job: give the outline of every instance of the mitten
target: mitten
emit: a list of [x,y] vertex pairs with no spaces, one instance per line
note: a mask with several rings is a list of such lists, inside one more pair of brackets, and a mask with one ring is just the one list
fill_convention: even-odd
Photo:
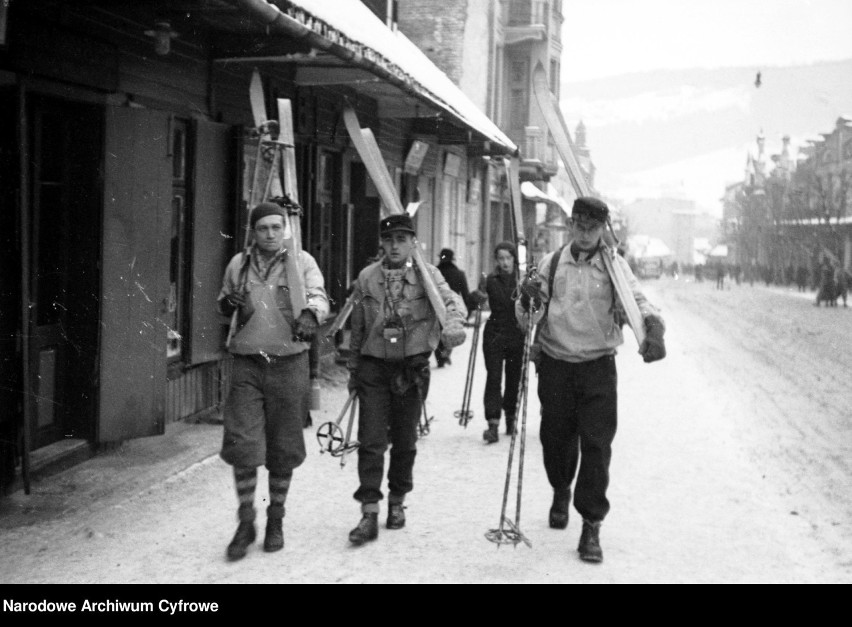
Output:
[[479,290],[475,290],[470,293],[470,299],[476,306],[480,306],[485,303],[488,299],[487,294]]
[[640,347],[639,352],[642,355],[644,362],[649,363],[663,359],[666,355],[666,350],[664,340],[665,325],[661,317],[655,314],[647,314],[644,318],[644,324],[646,335]]
[[454,321],[447,324],[447,326],[442,330],[441,340],[445,348],[451,349],[463,344],[466,338],[466,334],[463,325],[459,322]]
[[318,323],[315,314],[310,309],[304,309],[296,321],[293,330],[293,341],[311,342],[316,334]]

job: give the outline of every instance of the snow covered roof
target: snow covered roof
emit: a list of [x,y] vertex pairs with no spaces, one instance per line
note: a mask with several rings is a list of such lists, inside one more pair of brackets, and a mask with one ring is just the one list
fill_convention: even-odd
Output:
[[427,56],[402,33],[390,29],[359,0],[286,0],[294,8],[286,10],[288,15],[339,44],[341,36],[348,40],[345,44],[348,49],[357,48],[359,44],[364,47],[363,56],[403,79],[438,106],[480,133],[489,140],[505,147],[512,153],[518,148]]

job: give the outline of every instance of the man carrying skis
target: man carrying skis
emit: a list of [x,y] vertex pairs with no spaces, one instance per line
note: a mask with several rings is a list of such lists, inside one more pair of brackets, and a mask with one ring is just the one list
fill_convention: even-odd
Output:
[[[467,312],[461,297],[452,290],[437,269],[430,264],[418,268],[413,258],[413,249],[417,244],[412,219],[407,214],[395,214],[381,220],[380,235],[384,256],[361,271],[355,283],[353,294],[356,303],[351,315],[350,358],[348,364],[350,375],[349,389],[357,390],[360,404],[358,428],[358,472],[360,484],[353,497],[361,503],[362,519],[349,534],[351,544],[361,545],[378,537],[379,502],[383,497],[381,486],[383,480],[385,451],[391,446],[387,475],[389,504],[386,525],[388,529],[400,529],[405,525],[404,502],[407,493],[413,489],[413,469],[416,453],[417,428],[430,381],[429,358],[441,339],[449,349],[460,345],[465,339],[464,322]],[[446,324],[443,330],[426,292],[423,276],[427,272],[431,274],[446,310]]]
[[[546,473],[554,493],[548,521],[551,528],[567,528],[574,479],[574,506],[584,520],[578,548],[580,559],[599,563],[603,558],[599,537],[600,526],[610,507],[606,495],[612,446],[617,424],[617,380],[615,358],[616,350],[623,342],[617,296],[601,255],[610,254],[601,241],[608,216],[608,205],[593,197],[580,197],[574,202],[571,221],[572,238],[566,248],[544,256],[537,277],[554,277],[546,283],[528,277],[522,282],[515,310],[521,327],[526,328],[529,314],[535,316],[541,326],[537,340],[542,351],[538,369],[538,390],[542,414],[540,432]],[[664,322],[656,309],[648,302],[625,260],[619,254],[611,261],[620,265],[642,314],[646,337],[639,349],[644,361],[650,362],[665,358]],[[557,264],[554,274],[550,272],[553,262]]]
[[223,411],[224,429],[221,456],[233,469],[238,499],[238,528],[227,550],[228,560],[242,559],[256,536],[254,500],[258,466],[265,465],[269,472],[269,502],[263,549],[269,553],[284,547],[282,524],[286,499],[294,469],[304,461],[306,455],[303,432],[303,422],[310,406],[309,347],[318,327],[329,314],[329,302],[324,287],[324,279],[313,257],[302,250],[299,259],[307,306],[298,314],[294,311],[287,274],[287,264],[294,263],[289,250],[284,246],[287,216],[283,207],[273,202],[262,202],[252,209],[249,219],[255,242],[250,249],[233,257],[226,269],[218,302],[219,313],[230,317],[236,310],[238,327],[228,347],[234,357],[230,391]]

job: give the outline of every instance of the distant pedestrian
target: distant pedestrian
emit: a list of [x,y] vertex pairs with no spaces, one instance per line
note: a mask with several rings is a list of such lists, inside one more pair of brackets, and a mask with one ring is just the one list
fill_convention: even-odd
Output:
[[524,345],[524,332],[519,326],[515,315],[512,297],[517,285],[518,262],[516,248],[511,242],[501,242],[494,248],[495,270],[486,278],[486,290],[490,313],[484,329],[483,352],[487,375],[484,394],[484,411],[488,427],[482,435],[486,443],[494,443],[499,441],[498,429],[502,412],[505,418],[506,435],[510,435],[514,432],[516,421],[516,408],[522,368]]
[[310,404],[309,351],[318,326],[327,317],[329,306],[322,275],[313,257],[303,250],[299,258],[307,305],[303,312],[295,312],[288,287],[287,268],[294,261],[284,246],[286,211],[276,203],[266,202],[256,206],[249,215],[255,243],[248,251],[234,256],[227,267],[218,301],[219,312],[228,317],[237,312],[238,327],[228,348],[233,357],[231,385],[223,413],[224,427],[221,458],[232,466],[238,499],[238,528],[226,552],[230,560],[242,559],[256,538],[254,498],[257,481],[257,467],[265,465],[269,473],[269,500],[264,550],[271,553],[284,547],[282,524],[286,499],[294,469],[303,463],[306,455],[303,430]]
[[834,277],[835,275],[835,270],[830,261],[826,259],[821,266],[820,275],[820,285],[816,299],[816,306],[818,306],[823,302],[828,306],[836,306],[837,296],[836,286]]
[[837,267],[835,274],[835,280],[837,297],[842,299],[843,303],[843,307],[847,307],[847,294],[850,278],[850,272],[842,267]]
[[803,265],[798,265],[796,271],[796,280],[797,288],[799,292],[805,292],[807,287],[808,272],[806,267]]
[[722,290],[724,289],[725,273],[725,268],[723,263],[720,260],[716,265],[716,289]]
[[[454,251],[448,248],[443,248],[440,253],[439,263],[437,267],[445,279],[450,288],[455,292],[460,295],[468,311],[474,311],[477,305],[471,299],[467,278],[465,273],[455,265],[455,255]],[[438,367],[441,368],[447,365],[451,365],[451,357],[452,349],[448,347],[441,341],[435,351],[435,355]]]
[[676,280],[678,279],[679,275],[679,265],[677,261],[676,260],[671,264],[670,269],[670,275]]

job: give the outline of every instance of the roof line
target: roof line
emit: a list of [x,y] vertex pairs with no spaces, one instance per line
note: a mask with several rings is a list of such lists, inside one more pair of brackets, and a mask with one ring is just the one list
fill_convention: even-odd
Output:
[[[494,127],[493,131],[481,128],[442,98],[438,96],[402,68],[372,48],[353,39],[310,13],[293,2],[288,2],[290,8],[285,12],[268,0],[230,0],[242,9],[251,14],[270,31],[276,31],[297,38],[307,40],[310,45],[330,53],[353,65],[360,66],[417,98],[425,100],[437,108],[446,112],[463,124],[483,137],[485,141],[496,144],[504,149],[498,153],[516,153],[518,148],[486,115],[482,116]],[[467,97],[459,90],[460,96]]]

